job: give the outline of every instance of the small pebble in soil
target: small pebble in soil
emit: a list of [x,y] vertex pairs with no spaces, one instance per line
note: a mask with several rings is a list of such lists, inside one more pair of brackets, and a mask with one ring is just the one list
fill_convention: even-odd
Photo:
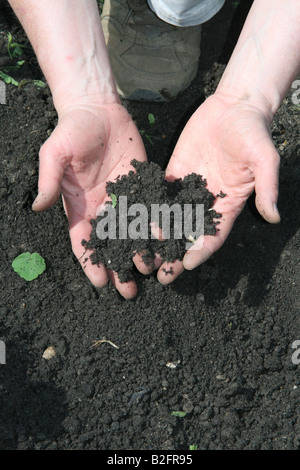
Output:
[[49,346],[44,352],[42,356],[45,360],[49,360],[53,358],[56,354],[56,352],[53,346]]

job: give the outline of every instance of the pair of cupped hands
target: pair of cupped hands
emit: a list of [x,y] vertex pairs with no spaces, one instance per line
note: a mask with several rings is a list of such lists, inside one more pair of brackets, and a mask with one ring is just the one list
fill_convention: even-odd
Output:
[[[153,269],[157,270],[158,281],[168,285],[186,269],[191,270],[207,260],[213,253],[221,247],[230,232],[235,220],[242,210],[247,199],[254,190],[256,194],[256,206],[261,215],[270,223],[277,223],[280,219],[277,209],[279,156],[272,142],[270,135],[268,119],[260,109],[231,97],[215,93],[206,100],[189,119],[175,147],[166,170],[165,178],[172,181],[192,173],[201,174],[207,180],[207,188],[215,195],[221,191],[227,195],[223,198],[216,198],[214,209],[222,215],[216,236],[206,236],[187,251],[182,261],[166,264],[156,257],[151,268],[143,263],[141,255],[133,254],[133,263],[142,274],[149,274]],[[39,191],[33,206],[34,211],[43,211],[52,206],[62,194],[64,207],[69,223],[70,237],[73,251],[93,285],[100,288],[110,280],[122,296],[127,299],[137,296],[137,287],[134,281],[121,283],[116,272],[91,263],[81,241],[90,239],[91,219],[96,217],[97,209],[109,198],[106,192],[106,183],[134,169],[130,163],[133,159],[146,162],[147,157],[139,131],[124,107],[118,103],[96,105],[87,103],[71,105],[60,112],[57,127],[40,149]],[[166,273],[172,266],[172,273]]]

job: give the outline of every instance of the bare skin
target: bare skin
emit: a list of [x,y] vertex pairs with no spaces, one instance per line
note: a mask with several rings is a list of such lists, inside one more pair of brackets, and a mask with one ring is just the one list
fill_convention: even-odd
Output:
[[[166,171],[166,177],[171,180],[193,172],[199,173],[206,178],[209,190],[216,195],[221,191],[228,196],[224,198],[217,198],[214,209],[223,214],[217,235],[205,237],[188,250],[182,262],[162,265],[158,272],[158,279],[164,284],[169,284],[186,269],[190,270],[204,262],[217,250],[221,247],[232,229],[233,224],[251,193],[255,191],[257,208],[264,219],[271,223],[277,223],[281,220],[277,209],[279,156],[273,144],[269,128],[274,115],[278,109],[288,89],[300,70],[300,3],[295,0],[255,0],[247,18],[238,42],[215,93],[204,102],[189,120],[178,141]],[[173,274],[166,275],[162,268],[169,269],[172,267]]]
[[[66,212],[69,220],[72,248],[92,283],[100,287],[110,279],[125,298],[133,298],[137,292],[135,283],[120,284],[116,273],[83,262],[85,258],[81,244],[82,238],[89,238],[91,217],[95,217],[97,208],[106,198],[105,183],[119,175],[129,173],[131,158],[146,161],[146,155],[139,133],[127,112],[120,104],[110,66],[95,0],[8,0],[19,18],[33,46],[52,93],[59,120],[57,128],[40,150],[39,194],[33,206],[35,210],[45,210],[53,204],[62,192]],[[228,195],[225,199],[218,198],[214,208],[223,214],[217,237],[205,237],[203,248],[196,243],[186,254],[182,262],[172,263],[173,274],[166,275],[159,259],[155,261],[159,282],[169,284],[186,269],[193,269],[206,260],[222,246],[250,194],[255,190],[257,209],[269,223],[277,223],[281,220],[277,209],[279,156],[273,145],[269,130],[270,123],[289,87],[300,70],[300,4],[298,0],[255,0],[235,49],[215,94],[203,103],[189,120],[178,141],[167,169],[166,178],[173,179],[194,172],[202,174],[206,178],[209,190],[216,194],[222,191]],[[137,255],[133,260],[141,273],[149,273]]]
[[133,169],[130,163],[134,155],[137,160],[144,161],[146,157],[142,140],[132,120],[124,108],[118,104],[108,104],[101,106],[88,106],[71,108],[61,115],[57,126],[51,136],[42,147],[40,151],[39,186],[39,193],[33,205],[33,209],[37,211],[45,210],[50,207],[62,193],[65,211],[68,218],[70,235],[73,251],[91,282],[98,287],[104,286],[109,278],[124,298],[131,298],[136,295],[137,289],[134,282],[120,283],[117,274],[111,270],[107,270],[102,266],[93,265],[88,258],[90,253],[86,252],[81,243],[82,239],[89,240],[91,229],[90,220],[96,216],[98,207],[109,199],[106,190],[106,183]]
[[[221,247],[229,234],[235,220],[242,210],[246,201],[255,188],[256,194],[256,204],[263,217],[271,223],[279,223],[280,217],[276,208],[276,204],[278,193],[278,178],[279,156],[270,140],[267,124],[261,112],[253,107],[244,105],[228,106],[225,99],[221,96],[214,95],[207,100],[190,119],[180,138],[167,169],[167,177],[171,180],[193,172],[204,175],[209,183],[209,190],[216,195],[221,191],[227,195],[223,198],[217,198],[213,208],[222,215],[216,236],[208,236],[198,240],[186,253],[182,262],[177,261],[174,265],[165,263],[158,272],[158,279],[164,284],[170,283],[185,269],[191,270],[205,261],[217,250]],[[173,274],[166,275],[162,268],[172,268]]]

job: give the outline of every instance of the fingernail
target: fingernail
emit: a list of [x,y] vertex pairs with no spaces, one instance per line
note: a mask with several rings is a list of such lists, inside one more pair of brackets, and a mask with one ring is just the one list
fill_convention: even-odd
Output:
[[273,211],[276,216],[280,218],[280,216],[276,203],[274,203],[273,206]]
[[39,191],[33,203],[33,205],[39,202],[39,197],[40,199],[41,194]]

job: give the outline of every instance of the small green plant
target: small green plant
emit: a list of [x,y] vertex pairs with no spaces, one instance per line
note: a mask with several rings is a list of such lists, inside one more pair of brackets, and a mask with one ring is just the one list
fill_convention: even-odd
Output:
[[40,80],[35,80],[23,79],[18,83],[18,87],[20,88],[28,83],[33,83],[35,85],[39,88],[44,88],[46,87],[46,83]]
[[112,206],[113,208],[116,207],[117,203],[117,197],[116,195],[112,193],[113,194],[110,194],[111,199],[112,203]]
[[14,79],[11,75],[11,72],[18,70],[24,64],[25,60],[20,60],[21,54],[22,56],[23,51],[26,46],[20,44],[16,42],[13,42],[13,39],[11,33],[8,33],[7,38],[8,42],[7,46],[7,50],[10,58],[14,65],[9,65],[0,70],[0,77],[5,83],[14,85],[15,86],[19,86],[19,82]]
[[[141,136],[145,136],[145,137],[151,145],[153,145],[153,141],[150,135],[146,133],[147,132],[143,129],[139,131]],[[155,118],[153,114],[151,113],[149,113],[148,116],[148,121],[150,125],[153,125],[155,122]]]
[[145,137],[150,143],[151,144],[153,145],[153,142],[150,136],[150,135],[145,133],[145,130],[140,130],[140,133],[142,136],[145,135]]
[[183,411],[172,411],[170,414],[173,416],[179,417],[181,418],[185,416],[186,416],[187,413]]
[[[22,54],[25,47],[26,49],[26,46],[15,42],[13,42],[13,39],[11,33],[8,33],[7,37],[8,41],[7,50],[11,60],[13,60],[20,57]],[[23,63],[25,62],[23,61],[22,61]]]
[[31,281],[37,278],[41,274],[43,273],[46,268],[45,260],[37,253],[31,253],[27,252],[21,254],[14,259],[12,263],[12,266],[15,272],[19,274],[21,277],[27,281]]
[[35,86],[36,85],[39,88],[44,88],[46,87],[46,83],[41,80],[32,80],[32,84],[33,82]]
[[20,84],[15,80],[8,74],[3,71],[0,70],[0,79],[2,79],[5,83],[15,85],[13,86],[17,86]]
[[198,450],[198,446],[196,445],[190,445],[189,448],[189,450]]
[[155,122],[155,118],[153,114],[151,113],[149,113],[148,116],[148,120],[150,125],[153,125]]
[[23,51],[27,46],[14,42],[11,33],[7,33],[7,40],[8,42],[7,47],[7,51],[10,58],[12,62],[12,64],[5,66],[0,72],[0,79],[6,83],[11,84],[20,88],[27,83],[32,83],[39,88],[44,88],[47,84],[40,80],[30,80],[24,79],[19,82],[11,76],[11,72],[17,71],[22,67],[26,60],[21,60],[21,58]]

